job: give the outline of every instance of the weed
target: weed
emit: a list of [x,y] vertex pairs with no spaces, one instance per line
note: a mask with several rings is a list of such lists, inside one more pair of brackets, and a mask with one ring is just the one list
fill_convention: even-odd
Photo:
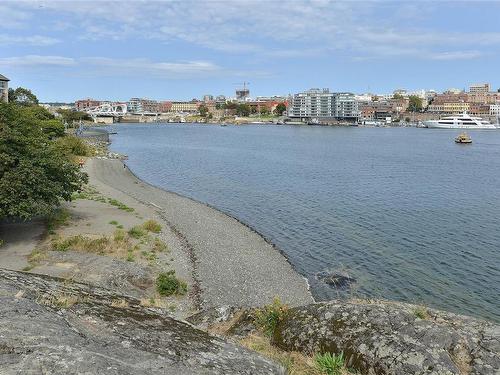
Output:
[[114,226],[118,225],[118,222],[116,220],[113,220],[108,223],[111,225],[116,225]]
[[31,264],[31,262],[29,265],[24,267],[22,270],[23,271],[27,272],[31,270],[35,267],[35,264]]
[[324,373],[330,375],[341,375],[342,371],[344,367],[344,362],[343,351],[338,355],[332,354],[328,352],[321,354],[316,354],[315,359],[316,364],[319,369]]
[[147,231],[155,233],[159,233],[161,230],[161,225],[157,222],[154,220],[148,220],[143,224],[143,228]]
[[261,327],[261,328],[267,336],[272,336],[279,322],[283,320],[288,310],[288,306],[281,303],[280,299],[277,296],[273,301],[273,303],[265,306],[261,309],[257,310],[255,320],[257,325]]
[[4,242],[5,241],[0,239],[0,247],[2,247],[4,243]]
[[114,241],[117,242],[121,242],[125,240],[125,237],[126,235],[124,231],[120,229],[116,229],[114,232],[113,237]]
[[429,314],[427,309],[421,305],[414,310],[414,315],[418,318],[425,320],[429,318]]
[[55,210],[47,216],[47,227],[48,231],[50,234],[54,234],[55,229],[56,229],[64,225],[67,225],[70,217],[70,214],[68,210],[63,208],[60,208]]
[[128,212],[132,212],[135,210],[132,208],[127,206],[123,203],[117,200],[112,198],[108,198],[107,202],[112,205],[116,207],[121,210],[123,210]]
[[135,226],[130,229],[129,228],[128,234],[132,237],[136,239],[140,239],[140,238],[145,236],[146,234],[145,230],[141,227],[139,226]]
[[160,239],[159,238],[155,238],[152,245],[152,250],[155,252],[165,252],[163,251],[169,252],[168,247],[166,243]]
[[80,235],[76,235],[67,238],[63,240],[56,240],[52,241],[52,246],[54,250],[61,251],[66,251],[70,249],[77,251],[81,251],[97,253],[103,253],[110,244],[110,241],[107,237],[91,238]]
[[157,278],[156,283],[156,287],[159,294],[163,296],[180,295],[184,295],[187,291],[187,284],[179,279],[175,276],[175,271],[172,270],[165,273],[160,273]]
[[119,224],[121,225],[117,225],[116,228],[121,229],[125,228],[122,226],[124,225]]
[[132,252],[128,252],[126,260],[129,262],[134,262],[135,258],[133,253]]

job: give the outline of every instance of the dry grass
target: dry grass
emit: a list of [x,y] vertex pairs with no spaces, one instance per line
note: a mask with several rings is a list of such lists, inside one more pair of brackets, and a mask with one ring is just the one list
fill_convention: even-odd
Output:
[[55,295],[44,294],[37,299],[37,302],[43,305],[59,308],[67,309],[81,301],[77,296],[69,294],[61,294]]
[[111,306],[119,308],[124,308],[129,307],[129,303],[124,299],[116,299],[111,302]]
[[280,350],[271,344],[269,338],[261,335],[252,334],[240,340],[240,344],[265,356],[281,364],[286,370],[289,375],[321,375],[323,374],[317,367],[313,358],[304,355],[298,352],[288,352]]
[[160,233],[161,229],[161,225],[157,222],[154,220],[147,220],[142,226],[146,231],[154,233]]

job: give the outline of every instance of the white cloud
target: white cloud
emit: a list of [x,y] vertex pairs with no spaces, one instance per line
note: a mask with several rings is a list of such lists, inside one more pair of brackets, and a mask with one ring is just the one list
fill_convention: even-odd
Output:
[[483,52],[477,51],[447,51],[449,52],[444,52],[434,53],[429,56],[430,59],[437,60],[455,60],[474,59],[479,58],[484,56]]
[[26,67],[51,66],[74,66],[77,62],[72,58],[65,57],[59,56],[50,56],[30,55],[26,55],[28,56],[9,57],[0,58],[0,66],[5,66],[13,68],[20,67]]
[[[308,57],[299,50],[322,51],[343,51],[345,56],[363,56],[367,58],[414,57],[433,59],[446,59],[453,50],[479,49],[500,45],[500,32],[474,32],[458,30],[442,30],[441,25],[428,23],[443,7],[450,7],[455,5],[444,3],[428,3],[423,8],[418,4],[403,2],[304,0],[265,1],[253,0],[223,1],[203,1],[186,0],[182,1],[68,1],[6,2],[17,23],[33,18],[33,14],[53,15],[54,29],[60,28],[61,19],[70,20],[63,25],[79,39],[104,41],[109,40],[130,40],[153,39],[167,44],[178,41],[226,53],[251,54],[281,58]],[[475,58],[481,55],[468,52],[461,58]],[[500,9],[493,3],[492,12]]]
[[60,40],[54,38],[43,36],[38,35],[28,36],[16,36],[10,35],[0,34],[0,45],[10,45],[15,44],[19,45],[40,46],[49,46],[60,42]]

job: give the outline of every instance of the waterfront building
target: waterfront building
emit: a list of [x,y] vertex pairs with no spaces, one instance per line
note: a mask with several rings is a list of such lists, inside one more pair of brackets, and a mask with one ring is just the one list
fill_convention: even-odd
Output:
[[474,84],[470,85],[469,90],[470,93],[487,93],[491,91],[489,83],[482,83],[478,84]]
[[288,107],[288,116],[294,118],[299,118],[310,119],[314,118],[321,119],[334,119],[332,118],[340,119],[353,120],[359,117],[358,103],[355,98],[355,95],[351,93],[333,93],[326,89],[314,88],[304,92],[296,94],[292,97]]
[[89,98],[85,98],[87,99],[83,99],[75,101],[75,109],[78,111],[85,111],[91,108],[95,108],[104,103],[102,101],[96,100]]
[[8,85],[9,79],[6,77],[0,74],[0,102],[8,102]]
[[127,103],[127,108],[128,112],[133,113],[160,113],[164,111],[165,106],[169,106],[165,102],[161,102],[154,100],[143,98],[131,98]]
[[170,111],[173,112],[195,113],[199,111],[200,102],[192,100],[192,101],[187,102],[183,101],[173,101],[171,107]]
[[489,115],[492,116],[500,117],[500,104],[493,104],[489,106]]

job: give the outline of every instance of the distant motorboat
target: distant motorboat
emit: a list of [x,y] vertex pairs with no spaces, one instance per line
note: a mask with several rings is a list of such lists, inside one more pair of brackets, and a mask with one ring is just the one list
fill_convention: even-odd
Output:
[[473,117],[465,112],[460,115],[450,116],[444,117],[439,120],[434,120],[424,121],[423,124],[428,128],[453,129],[477,129],[494,130],[498,128],[495,125],[479,117]]
[[460,133],[455,139],[455,143],[464,144],[471,144],[472,142],[472,140],[469,135],[465,133]]

